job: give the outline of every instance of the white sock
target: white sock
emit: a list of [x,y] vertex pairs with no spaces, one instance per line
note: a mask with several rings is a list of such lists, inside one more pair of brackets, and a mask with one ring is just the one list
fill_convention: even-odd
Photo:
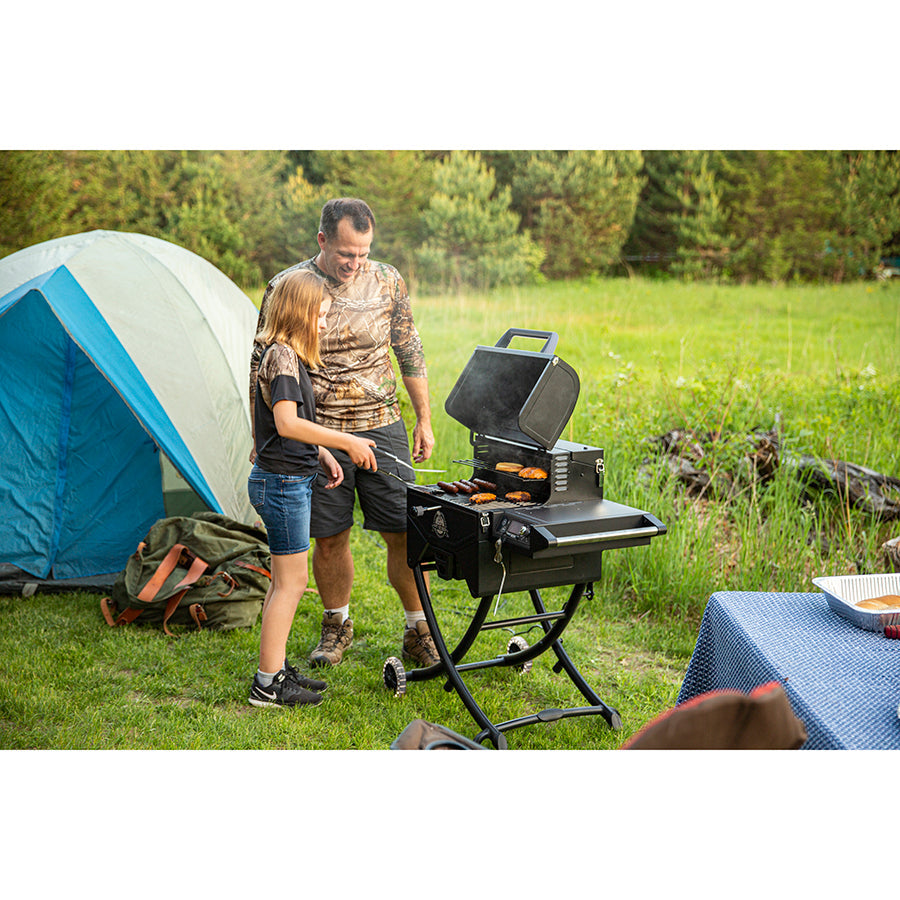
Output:
[[418,621],[425,621],[425,615],[423,610],[408,611],[404,609],[404,613],[405,615],[407,628],[411,628],[415,629]]
[[266,673],[259,670],[257,672],[257,679],[261,685],[261,686],[266,687],[270,686],[278,672],[272,673]]
[[340,613],[342,618],[341,619],[342,624],[349,616],[349,604],[339,608],[326,610],[326,612],[333,613]]

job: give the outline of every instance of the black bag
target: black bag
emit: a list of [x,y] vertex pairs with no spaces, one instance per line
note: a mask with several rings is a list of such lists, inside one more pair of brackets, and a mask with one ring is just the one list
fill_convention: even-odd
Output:
[[190,517],[173,517],[157,521],[129,559],[113,586],[111,597],[101,599],[101,610],[109,626],[119,626],[135,622],[161,625],[166,634],[172,635],[169,624],[191,624],[216,630],[252,627],[258,619],[271,578],[268,542],[264,532],[216,513],[202,512]]

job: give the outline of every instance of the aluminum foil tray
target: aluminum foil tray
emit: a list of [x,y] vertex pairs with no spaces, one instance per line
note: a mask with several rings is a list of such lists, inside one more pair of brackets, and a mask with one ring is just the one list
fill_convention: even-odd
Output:
[[862,629],[873,631],[883,631],[886,625],[900,625],[900,609],[893,611],[878,611],[862,609],[854,605],[862,600],[890,594],[900,595],[900,573],[821,577],[812,579],[812,583],[824,592],[829,606],[836,613]]

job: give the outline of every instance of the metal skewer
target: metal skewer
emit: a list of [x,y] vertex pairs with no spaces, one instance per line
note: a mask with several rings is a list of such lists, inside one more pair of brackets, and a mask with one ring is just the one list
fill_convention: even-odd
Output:
[[395,455],[376,446],[374,449],[377,453],[381,453],[414,472],[431,473],[444,473],[446,470],[423,468],[415,468],[403,460],[395,456]]

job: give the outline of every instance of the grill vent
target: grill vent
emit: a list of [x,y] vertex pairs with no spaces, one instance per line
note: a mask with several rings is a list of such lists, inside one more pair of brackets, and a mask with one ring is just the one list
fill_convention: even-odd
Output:
[[555,492],[565,492],[568,488],[568,467],[567,460],[561,456],[557,456],[552,459],[552,479]]

